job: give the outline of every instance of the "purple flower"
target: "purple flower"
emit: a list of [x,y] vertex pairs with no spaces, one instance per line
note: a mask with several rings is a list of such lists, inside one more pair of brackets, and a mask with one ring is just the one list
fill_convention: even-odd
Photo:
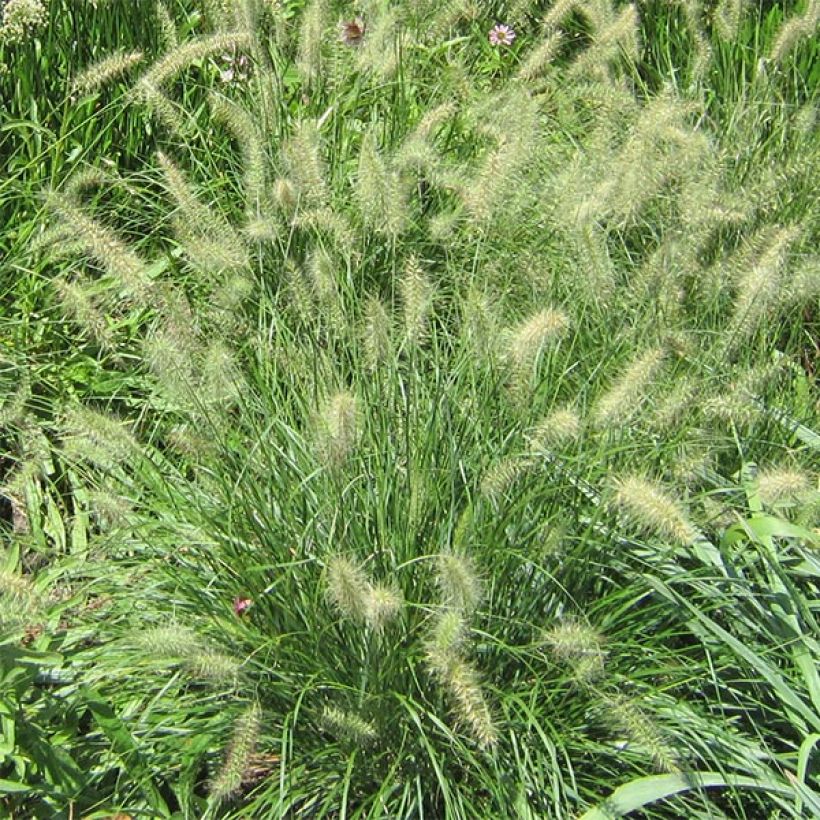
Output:
[[509,26],[501,24],[497,24],[489,31],[489,41],[494,46],[507,46],[511,45],[516,36],[514,30]]

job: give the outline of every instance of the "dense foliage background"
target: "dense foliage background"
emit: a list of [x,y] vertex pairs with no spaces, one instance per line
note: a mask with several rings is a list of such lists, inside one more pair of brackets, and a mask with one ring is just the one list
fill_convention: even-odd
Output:
[[6,0],[0,25],[0,225],[0,539],[0,815],[27,817],[805,817],[820,812],[818,630],[818,275],[817,2],[506,2],[209,0],[199,3]]

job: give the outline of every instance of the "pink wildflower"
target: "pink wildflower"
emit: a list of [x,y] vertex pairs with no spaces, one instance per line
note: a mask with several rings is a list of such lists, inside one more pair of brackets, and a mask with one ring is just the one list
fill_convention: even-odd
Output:
[[236,616],[243,616],[247,610],[254,604],[251,598],[236,597],[233,602],[233,610]]
[[489,41],[494,46],[510,46],[517,35],[512,28],[506,25],[501,24],[497,24],[489,31]]

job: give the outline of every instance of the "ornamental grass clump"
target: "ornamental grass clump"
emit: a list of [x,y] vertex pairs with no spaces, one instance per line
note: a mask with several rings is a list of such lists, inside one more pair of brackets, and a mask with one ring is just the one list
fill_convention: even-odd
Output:
[[[3,369],[2,437],[22,464],[30,533],[11,533],[2,564],[15,574],[31,541],[78,587],[109,597],[111,609],[70,629],[72,688],[105,702],[70,744],[87,771],[88,796],[72,791],[74,811],[215,817],[569,817],[619,807],[661,817],[798,815],[817,791],[803,753],[818,727],[814,702],[813,533],[806,525],[817,439],[812,383],[814,224],[804,169],[813,166],[806,112],[784,104],[791,74],[753,81],[754,106],[732,102],[705,86],[719,71],[703,4],[518,3],[500,23],[480,3],[367,2],[354,11],[325,2],[264,4],[208,2],[192,28],[166,29],[164,53],[128,67],[130,115],[149,116],[155,146],[102,175],[79,171],[47,194],[35,251],[17,266],[46,294],[37,332],[77,336],[63,362],[39,350]],[[753,528],[779,527],[768,544],[740,536],[739,516]],[[22,322],[8,337],[12,352],[37,334]],[[749,463],[785,466],[745,479]],[[650,22],[673,38],[656,50]],[[34,453],[50,440],[50,461]],[[32,388],[13,392],[25,372]]]

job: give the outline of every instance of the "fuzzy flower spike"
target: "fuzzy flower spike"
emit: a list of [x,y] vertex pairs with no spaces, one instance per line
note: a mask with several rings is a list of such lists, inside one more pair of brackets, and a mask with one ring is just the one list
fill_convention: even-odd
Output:
[[489,40],[492,46],[510,46],[517,35],[512,28],[506,25],[501,24],[497,24],[489,31]]

